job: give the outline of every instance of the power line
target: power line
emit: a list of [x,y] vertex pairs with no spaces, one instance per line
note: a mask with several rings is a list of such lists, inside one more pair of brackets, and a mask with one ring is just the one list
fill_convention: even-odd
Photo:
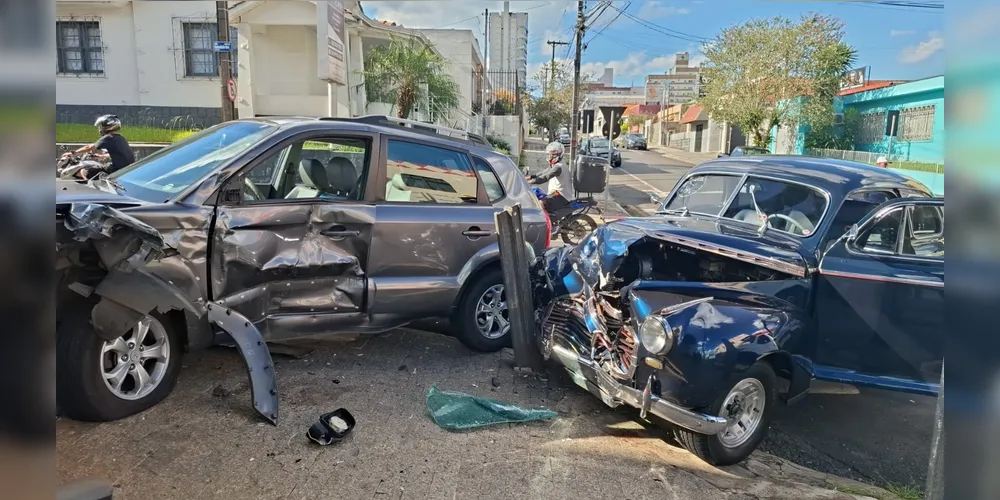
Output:
[[[618,14],[607,23],[596,33],[590,37],[590,41],[592,41],[599,36],[621,16],[623,12],[627,10],[631,4],[629,1],[622,10],[618,10]],[[589,43],[588,41],[584,44]],[[610,5],[610,2],[607,4]]]
[[710,39],[703,37],[670,29],[665,27],[639,18],[621,9],[609,4],[610,7],[618,11],[623,15],[640,25],[652,30],[671,37],[691,42],[700,43],[705,43],[710,41]]

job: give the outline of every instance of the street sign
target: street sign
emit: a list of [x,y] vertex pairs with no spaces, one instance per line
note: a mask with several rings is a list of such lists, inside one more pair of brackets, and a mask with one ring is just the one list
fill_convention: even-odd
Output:
[[232,41],[214,41],[214,51],[220,53],[232,53]]
[[232,102],[236,102],[237,92],[237,88],[236,81],[232,78],[227,79],[227,93],[229,98]]

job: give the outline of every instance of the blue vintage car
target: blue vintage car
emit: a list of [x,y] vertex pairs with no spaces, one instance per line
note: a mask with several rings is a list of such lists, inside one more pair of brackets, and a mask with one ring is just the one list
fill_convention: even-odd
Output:
[[626,404],[671,423],[679,442],[709,463],[721,465],[744,461],[764,438],[778,404],[792,403],[808,393],[813,378],[932,395],[938,391],[943,359],[944,283],[944,202],[922,184],[893,171],[852,162],[795,156],[749,156],[714,160],[690,170],[662,203],[656,216],[622,219],[598,229],[576,246],[551,249],[536,261],[532,274],[540,347],[546,359],[555,359],[567,368],[575,381],[613,407]]

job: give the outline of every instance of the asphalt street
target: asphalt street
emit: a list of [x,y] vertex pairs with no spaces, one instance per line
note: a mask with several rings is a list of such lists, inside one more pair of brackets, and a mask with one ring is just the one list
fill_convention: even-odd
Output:
[[[782,409],[767,440],[760,447],[764,451],[820,471],[876,484],[923,485],[928,461],[936,400],[928,397],[832,384],[817,383],[814,392],[797,405]],[[649,200],[649,193],[665,196],[690,167],[649,151],[623,151],[623,166],[614,170],[609,183],[612,195],[620,204],[650,211],[656,207]]]

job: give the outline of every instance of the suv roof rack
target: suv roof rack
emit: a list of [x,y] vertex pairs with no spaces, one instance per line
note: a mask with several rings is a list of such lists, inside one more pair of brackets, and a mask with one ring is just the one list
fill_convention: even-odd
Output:
[[359,117],[348,118],[340,117],[321,117],[320,120],[335,121],[348,121],[385,126],[396,126],[409,128],[415,132],[426,134],[431,134],[470,143],[492,149],[492,144],[482,136],[464,130],[412,120],[382,115],[367,115]]

